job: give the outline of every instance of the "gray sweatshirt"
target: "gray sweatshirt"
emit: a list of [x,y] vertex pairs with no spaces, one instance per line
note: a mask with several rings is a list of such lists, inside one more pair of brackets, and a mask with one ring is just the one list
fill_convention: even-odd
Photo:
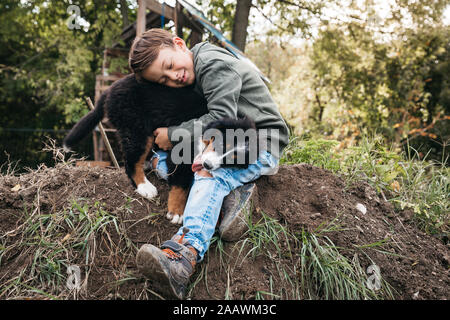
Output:
[[234,118],[247,116],[254,120],[258,130],[267,133],[268,142],[267,149],[275,158],[280,158],[282,150],[288,145],[289,131],[267,87],[255,69],[245,62],[238,59],[225,49],[206,42],[202,42],[194,46],[191,50],[193,54],[195,75],[195,90],[206,98],[209,112],[199,118],[187,121],[178,126],[168,127],[168,137],[173,143],[172,134],[178,128],[185,129],[194,137],[194,121],[201,121],[204,127],[211,122],[225,117]]

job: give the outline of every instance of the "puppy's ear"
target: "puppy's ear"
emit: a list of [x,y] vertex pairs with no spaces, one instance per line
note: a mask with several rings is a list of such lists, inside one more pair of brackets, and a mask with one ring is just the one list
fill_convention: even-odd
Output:
[[212,138],[208,140],[209,139],[202,139],[202,142],[204,146],[204,150],[208,149],[208,147],[214,143],[214,137],[210,137]]

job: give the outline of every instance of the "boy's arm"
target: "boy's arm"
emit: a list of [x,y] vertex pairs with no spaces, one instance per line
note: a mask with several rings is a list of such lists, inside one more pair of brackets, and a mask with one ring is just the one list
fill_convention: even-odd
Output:
[[[210,122],[217,120],[224,117],[237,118],[237,106],[242,86],[242,81],[240,75],[221,60],[213,60],[202,67],[196,76],[200,86],[207,101],[207,107],[209,112],[197,119],[194,119],[184,122],[178,126],[173,126],[168,128],[168,134],[169,140],[173,143],[178,141],[178,138],[174,141],[172,137],[173,132],[178,129],[184,129],[190,134],[190,138],[193,139],[194,133],[194,122],[198,121],[202,122],[202,129]],[[183,139],[188,138],[183,134]]]

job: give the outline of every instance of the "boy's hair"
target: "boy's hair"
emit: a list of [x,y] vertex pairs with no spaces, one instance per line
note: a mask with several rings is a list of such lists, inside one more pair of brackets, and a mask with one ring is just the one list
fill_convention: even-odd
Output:
[[142,72],[156,60],[161,49],[165,47],[174,47],[173,39],[175,36],[171,33],[163,29],[155,28],[146,31],[139,37],[135,38],[131,47],[129,55],[129,68],[139,77]]

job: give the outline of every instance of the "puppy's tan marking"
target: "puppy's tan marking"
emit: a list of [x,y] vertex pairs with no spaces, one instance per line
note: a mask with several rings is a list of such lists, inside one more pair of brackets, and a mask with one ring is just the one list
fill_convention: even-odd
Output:
[[145,183],[144,165],[145,159],[146,161],[147,156],[152,148],[154,143],[154,137],[148,137],[147,141],[144,153],[143,153],[139,159],[139,160],[135,165],[135,172],[133,178],[134,183],[135,182],[136,186],[138,186],[143,183]]
[[178,186],[172,186],[172,187],[169,193],[168,204],[168,212],[166,216],[173,224],[183,224],[183,215],[188,195],[188,191]]
[[172,186],[169,193],[168,202],[168,211],[179,216],[183,215],[188,195],[188,190],[186,190],[178,186]]

